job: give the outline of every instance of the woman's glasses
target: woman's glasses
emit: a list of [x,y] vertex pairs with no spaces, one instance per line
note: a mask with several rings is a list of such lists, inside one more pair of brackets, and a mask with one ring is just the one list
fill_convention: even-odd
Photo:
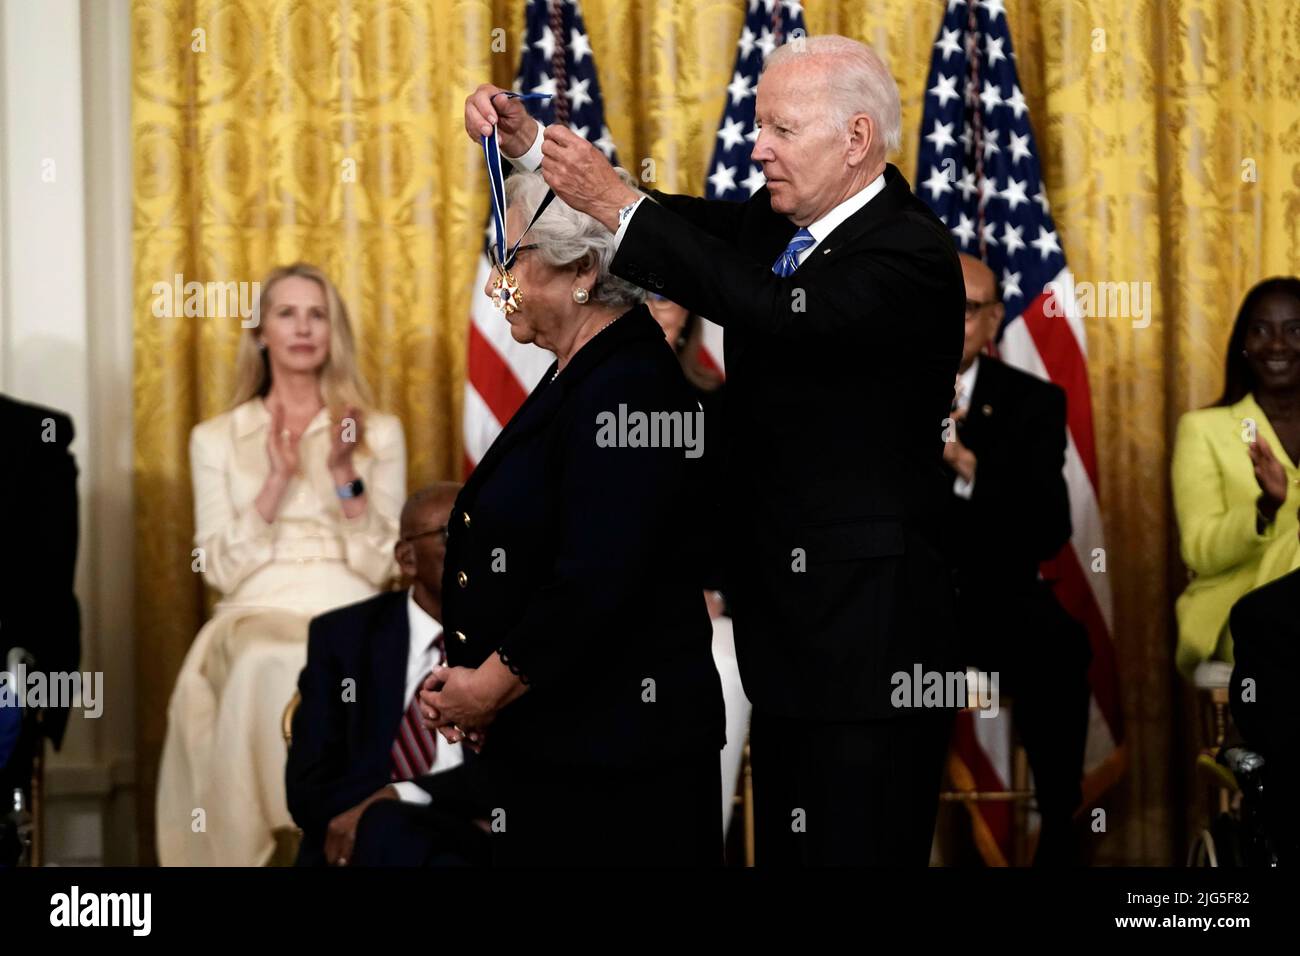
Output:
[[[497,248],[495,243],[491,238],[487,238],[484,245],[485,252],[493,268],[499,272],[504,271],[499,260]],[[539,248],[539,244],[535,243],[518,246],[514,251],[515,257],[520,252]]]

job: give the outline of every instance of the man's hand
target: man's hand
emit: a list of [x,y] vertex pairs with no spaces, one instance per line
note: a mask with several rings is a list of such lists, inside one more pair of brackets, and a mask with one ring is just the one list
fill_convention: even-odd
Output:
[[332,866],[347,866],[351,859],[356,833],[360,818],[371,804],[379,800],[390,799],[400,799],[396,789],[390,786],[386,786],[352,808],[334,817],[327,826],[324,850],[327,863]]
[[536,136],[538,122],[530,117],[520,100],[499,94],[509,92],[489,84],[482,84],[465,100],[465,125],[468,136],[477,145],[482,137],[490,134],[492,125],[496,124],[498,128],[498,145],[507,157],[520,157],[531,147]]
[[564,125],[553,124],[544,131],[542,176],[559,198],[572,208],[586,213],[601,222],[612,232],[618,231],[618,209],[637,200],[640,194],[624,183],[600,150]]
[[[943,459],[948,466],[968,483],[974,479],[977,463],[976,456],[961,442],[955,427],[951,441],[944,441]],[[963,420],[965,416],[965,410],[958,410],[953,413],[954,426]]]

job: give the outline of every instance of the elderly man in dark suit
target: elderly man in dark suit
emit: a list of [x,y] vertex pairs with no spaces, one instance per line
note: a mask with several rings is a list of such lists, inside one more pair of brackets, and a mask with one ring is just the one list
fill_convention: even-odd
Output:
[[414,493],[403,508],[395,556],[410,590],[385,593],[316,617],[310,625],[307,663],[298,682],[301,702],[295,714],[286,774],[286,790],[291,813],[303,831],[298,865],[429,865],[477,863],[486,858],[486,836],[475,826],[454,782],[442,778],[464,775],[462,747],[428,732],[417,719],[416,692],[423,680],[443,659],[442,596],[441,592],[448,518],[459,485],[443,482]]
[[486,84],[466,100],[466,129],[475,140],[497,122],[502,150],[517,166],[538,167],[559,198],[601,221],[617,238],[611,271],[725,326],[728,434],[709,448],[725,447],[725,586],[733,613],[741,674],[754,707],[751,731],[759,863],[927,863],[952,710],[893,706],[893,676],[959,667],[953,646],[950,579],[932,532],[942,504],[942,436],[961,350],[964,296],[957,254],[946,229],[913,194],[886,154],[900,143],[900,108],[896,84],[874,51],[848,38],[803,37],[773,52],[757,88],[754,160],[768,181],[743,204],[635,191],[624,184],[599,151],[561,124],[541,130],[519,103]]
[[1082,800],[1081,783],[1089,713],[1088,669],[1092,655],[1087,633],[1060,605],[1038,567],[1068,543],[1072,528],[1067,487],[1063,472],[1067,441],[1065,392],[1059,387],[1009,366],[983,353],[1001,325],[1003,307],[993,272],[977,258],[960,256],[966,287],[966,336],[952,416],[955,424],[943,451],[951,481],[945,509],[945,538],[957,592],[958,629],[966,662],[999,674],[999,689],[1014,699],[1014,720],[1030,761],[1042,823],[1035,859],[1037,865],[1069,865],[1079,862],[1080,840],[1071,818]]

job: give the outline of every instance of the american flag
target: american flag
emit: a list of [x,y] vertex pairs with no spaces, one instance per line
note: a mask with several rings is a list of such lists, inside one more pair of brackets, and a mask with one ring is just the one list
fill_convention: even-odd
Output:
[[[545,126],[560,121],[601,149],[613,164],[617,162],[613,140],[604,120],[603,102],[588,36],[577,0],[529,0],[525,12],[524,46],[513,91],[551,94],[553,98],[531,103],[531,114]],[[533,345],[521,345],[511,338],[507,321],[482,292],[491,270],[485,245],[473,286],[463,421],[465,474],[470,472],[552,362],[551,354]],[[512,244],[519,237],[510,235],[506,240]]]
[[[751,162],[750,156],[758,134],[755,124],[756,87],[767,56],[790,38],[806,35],[802,4],[797,0],[748,0],[748,7],[739,38],[732,79],[726,90],[727,96],[704,193],[707,199],[746,200],[765,184],[765,178],[760,166]],[[706,320],[703,324],[701,361],[723,372],[723,328]]]
[[[1003,0],[949,0],[933,49],[924,105],[915,189],[949,227],[959,250],[984,260],[999,278],[1006,315],[995,345],[1000,358],[1013,366],[1059,385],[1067,394],[1068,444],[1064,471],[1069,490],[1073,538],[1042,570],[1064,608],[1087,627],[1094,655],[1090,673],[1092,696],[1086,758],[1085,803],[1094,798],[1122,767],[1122,724],[1115,657],[1111,641],[1112,607],[1107,574],[1092,570],[1103,541],[1087,360],[1085,330],[1073,295],[1055,291],[1075,289],[1051,215],[1025,99],[1019,82]],[[959,720],[954,749],[969,783],[978,790],[1002,790],[1009,779],[1010,756],[1007,724],[1002,720],[972,720],[968,712]],[[977,838],[986,860],[1004,863],[1010,835],[1010,807],[1003,802],[971,805]]]

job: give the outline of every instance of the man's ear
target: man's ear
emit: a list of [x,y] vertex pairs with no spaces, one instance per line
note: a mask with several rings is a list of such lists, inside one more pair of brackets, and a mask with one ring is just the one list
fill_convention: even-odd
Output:
[[878,132],[873,121],[867,113],[859,113],[850,118],[848,129],[850,140],[849,165],[854,166],[859,165],[865,162],[875,143]]
[[394,554],[396,561],[403,576],[409,579],[414,578],[416,570],[413,546],[411,542],[403,541],[399,539],[394,547]]

